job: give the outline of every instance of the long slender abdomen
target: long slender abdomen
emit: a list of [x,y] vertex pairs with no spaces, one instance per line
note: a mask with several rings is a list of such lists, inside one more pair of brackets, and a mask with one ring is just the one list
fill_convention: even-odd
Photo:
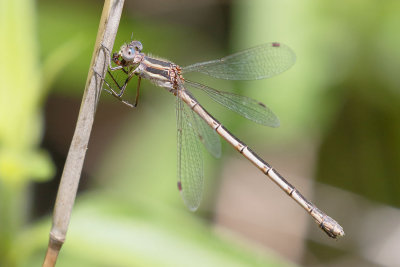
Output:
[[274,182],[293,199],[309,213],[324,232],[329,236],[333,238],[344,236],[343,228],[333,219],[318,209],[314,204],[309,201],[293,186],[287,181],[271,166],[262,159],[246,145],[238,139],[232,134],[215,119],[192,97],[183,89],[178,90],[179,97],[187,104],[211,127],[224,139],[229,143],[240,153],[252,163]]

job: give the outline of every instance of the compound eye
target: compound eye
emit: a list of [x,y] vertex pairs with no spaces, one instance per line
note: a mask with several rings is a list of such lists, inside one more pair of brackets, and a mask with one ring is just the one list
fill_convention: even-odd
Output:
[[124,59],[124,60],[128,61],[132,61],[134,58],[135,52],[133,48],[129,47],[127,47],[127,48],[124,52],[123,50],[122,56]]
[[143,46],[141,42],[139,41],[132,41],[130,45],[136,49],[134,50],[141,52],[143,48]]

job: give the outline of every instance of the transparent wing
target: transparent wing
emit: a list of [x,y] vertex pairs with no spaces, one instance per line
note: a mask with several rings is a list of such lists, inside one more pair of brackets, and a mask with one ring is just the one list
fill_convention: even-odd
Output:
[[286,45],[274,42],[275,43],[268,43],[245,50],[220,59],[206,62],[198,63],[184,67],[182,71],[184,73],[192,72],[194,71],[203,73],[217,78],[231,80],[254,80],[268,78],[283,72],[291,67],[295,62],[296,58],[294,52]]
[[192,81],[186,80],[185,83],[191,87],[199,89],[203,91],[207,94],[216,102],[235,112],[248,119],[260,124],[267,126],[274,127],[278,127],[280,124],[278,117],[267,107],[262,103],[253,99],[243,96],[235,94],[228,92],[224,92],[216,90],[212,88]]
[[193,120],[194,122],[193,114],[186,106],[178,96],[177,99],[177,120],[178,136],[177,140],[178,160],[178,187],[185,204],[191,211],[195,211],[199,206],[201,201],[203,188],[203,159],[201,154],[200,143],[195,130]]
[[[192,110],[188,108],[185,106],[192,114],[191,118],[193,118],[194,126],[200,140],[208,151],[211,154],[218,159],[221,155],[221,144],[219,135],[196,113]],[[192,95],[187,89],[186,92],[192,96],[195,99]]]

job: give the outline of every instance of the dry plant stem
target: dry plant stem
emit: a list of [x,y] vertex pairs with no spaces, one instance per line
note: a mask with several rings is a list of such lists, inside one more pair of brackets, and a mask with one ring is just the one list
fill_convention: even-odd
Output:
[[101,43],[111,51],[118,28],[121,14],[123,8],[124,0],[105,0],[94,51],[90,67],[76,127],[66,161],[61,179],[54,209],[53,220],[48,247],[44,261],[43,266],[55,266],[56,261],[60,250],[65,240],[73,206],[75,199],[88,144],[102,85],[102,80],[95,75],[93,70],[101,74],[105,75],[108,65],[109,60],[103,49],[101,49]]

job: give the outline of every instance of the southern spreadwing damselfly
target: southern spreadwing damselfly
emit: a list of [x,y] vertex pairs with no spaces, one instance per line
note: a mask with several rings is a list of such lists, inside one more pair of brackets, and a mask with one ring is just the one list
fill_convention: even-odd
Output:
[[[148,79],[156,85],[164,88],[176,96],[176,110],[178,139],[177,143],[178,163],[178,188],[187,207],[194,212],[200,204],[203,188],[203,161],[201,153],[200,141],[212,155],[219,157],[221,152],[219,136],[223,138],[274,182],[311,215],[322,230],[330,237],[335,238],[345,235],[342,227],[333,219],[324,213],[308,200],[293,186],[288,182],[272,167],[224,127],[200,105],[188,88],[199,89],[204,92],[216,102],[254,122],[264,125],[274,127],[279,126],[279,121],[275,114],[262,103],[247,97],[227,92],[219,91],[212,88],[183,78],[182,74],[190,72],[199,72],[217,78],[229,80],[254,80],[268,78],[284,71],[291,67],[295,61],[295,53],[287,46],[276,42],[260,45],[231,55],[220,59],[194,64],[183,68],[169,61],[151,56],[142,53],[143,45],[138,41],[132,41],[122,46],[119,52],[114,53],[111,58],[110,52],[103,45],[103,49],[109,60],[108,72],[109,80],[102,78],[106,85],[105,90],[130,107],[137,107],[141,78]],[[122,98],[128,83],[134,76],[138,76],[136,99],[133,105]]]

